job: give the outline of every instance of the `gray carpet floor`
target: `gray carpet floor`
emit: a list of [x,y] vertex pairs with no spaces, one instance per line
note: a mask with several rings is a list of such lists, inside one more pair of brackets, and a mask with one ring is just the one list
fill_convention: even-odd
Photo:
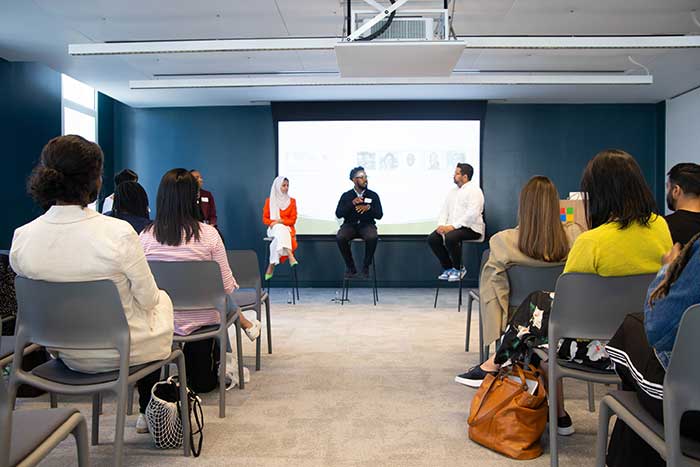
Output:
[[[245,365],[251,369],[251,381],[242,392],[236,388],[227,392],[227,417],[217,418],[217,391],[202,396],[206,421],[203,453],[199,459],[184,458],[178,450],[162,451],[153,448],[150,436],[134,433],[135,415],[127,419],[125,460],[127,465],[170,466],[192,465],[209,466],[440,466],[463,465],[498,466],[520,463],[535,466],[549,466],[547,434],[542,438],[546,454],[529,462],[513,461],[468,440],[466,420],[473,390],[453,382],[454,376],[478,361],[478,329],[477,312],[472,316],[472,335],[470,353],[464,352],[465,312],[456,312],[456,289],[441,291],[438,309],[433,309],[433,289],[379,289],[381,304],[372,307],[371,289],[352,289],[349,302],[342,307],[330,301],[337,291],[326,289],[302,289],[300,304],[287,304],[288,289],[272,289],[273,355],[263,354],[262,371],[254,372],[254,346],[244,338]],[[585,384],[566,381],[567,409],[572,416],[577,433],[567,438],[560,437],[560,463],[564,466],[593,466],[597,415],[587,411]],[[102,445],[90,448],[93,465],[110,465],[115,405],[107,398],[101,423]],[[74,440],[68,438],[41,465],[63,467],[76,464]],[[89,400],[60,398],[60,403],[75,405],[89,418]],[[19,408],[47,407],[47,398],[20,401]],[[604,387],[597,386],[597,399],[604,393]]]

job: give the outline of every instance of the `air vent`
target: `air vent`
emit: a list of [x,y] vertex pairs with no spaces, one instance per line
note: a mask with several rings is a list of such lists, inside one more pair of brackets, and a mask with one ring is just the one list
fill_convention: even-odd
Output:
[[[434,40],[433,27],[433,18],[416,18],[395,18],[389,27],[377,40]],[[382,20],[371,28],[369,34],[372,34],[381,29],[386,24],[386,20]]]

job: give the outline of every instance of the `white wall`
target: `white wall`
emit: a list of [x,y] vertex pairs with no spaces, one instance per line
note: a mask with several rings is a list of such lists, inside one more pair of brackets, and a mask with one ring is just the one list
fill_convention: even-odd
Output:
[[700,163],[700,88],[673,99],[667,100],[666,104],[666,173],[674,165],[680,162],[693,162]]

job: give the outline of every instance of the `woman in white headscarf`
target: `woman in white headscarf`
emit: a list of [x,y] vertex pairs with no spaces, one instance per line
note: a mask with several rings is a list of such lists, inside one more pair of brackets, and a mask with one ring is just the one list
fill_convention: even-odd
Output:
[[285,176],[277,176],[273,182],[270,192],[270,197],[266,199],[263,214],[263,223],[268,226],[267,235],[273,239],[270,245],[270,263],[265,273],[265,280],[269,280],[273,275],[274,267],[288,258],[292,267],[296,266],[298,263],[294,255],[297,245],[295,227],[297,216],[296,200],[288,195],[289,181]]

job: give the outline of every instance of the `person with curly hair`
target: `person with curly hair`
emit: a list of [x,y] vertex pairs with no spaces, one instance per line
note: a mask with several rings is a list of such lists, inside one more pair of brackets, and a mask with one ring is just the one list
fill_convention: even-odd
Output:
[[[103,153],[98,145],[76,135],[68,135],[51,139],[42,150],[40,160],[29,179],[28,190],[36,202],[48,209],[42,216],[15,230],[10,255],[11,266],[18,275],[32,279],[53,282],[77,282],[110,279],[117,288],[130,332],[130,365],[138,365],[166,358],[171,352],[174,325],[172,302],[166,293],[158,289],[149,267],[138,236],[131,224],[116,218],[102,215],[87,207],[99,194],[103,169]],[[88,373],[99,373],[117,370],[119,363],[117,352],[110,350],[62,350],[57,356],[72,370]],[[137,432],[148,432],[144,415],[153,384],[160,378],[157,370],[138,382],[140,413],[136,425]]]

